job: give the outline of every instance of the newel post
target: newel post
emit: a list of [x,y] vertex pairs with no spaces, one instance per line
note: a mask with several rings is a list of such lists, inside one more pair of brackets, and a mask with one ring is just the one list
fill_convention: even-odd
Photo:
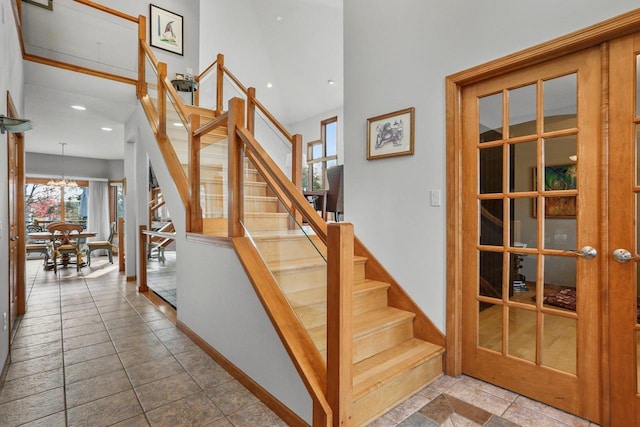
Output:
[[229,237],[239,237],[244,236],[244,229],[242,223],[244,212],[244,190],[243,177],[244,153],[242,149],[242,142],[237,133],[238,128],[244,127],[244,122],[245,118],[244,113],[245,104],[243,99],[238,98],[234,98],[229,101],[228,112],[228,213],[228,231]]
[[157,94],[158,98],[157,100],[158,126],[158,134],[162,139],[166,138],[166,93],[164,83],[167,73],[167,64],[159,61],[158,66]]
[[137,94],[138,98],[142,98],[147,94],[146,85],[146,56],[145,51],[143,47],[143,43],[146,42],[146,17],[139,14],[138,21],[138,39],[139,37],[138,46],[138,73]]
[[190,117],[191,120],[189,132],[189,139],[188,178],[190,189],[189,216],[189,231],[196,233],[201,233],[203,229],[203,220],[202,209],[200,199],[200,159],[201,139],[199,135],[194,135],[194,133],[200,126],[200,116],[193,113]]
[[144,292],[148,291],[147,280],[147,236],[144,232],[148,229],[146,225],[140,225],[139,228],[139,273],[138,292]]
[[216,110],[220,115],[223,110],[223,88],[224,66],[224,54],[218,54],[216,62],[217,67],[216,80]]
[[354,274],[354,236],[353,225],[349,223],[332,223],[328,225],[327,238],[327,400],[333,412],[333,426],[351,426],[353,395],[353,306],[352,301]]
[[255,105],[256,89],[253,87],[249,87],[247,90],[247,128],[250,133],[255,136],[255,110],[256,106]]

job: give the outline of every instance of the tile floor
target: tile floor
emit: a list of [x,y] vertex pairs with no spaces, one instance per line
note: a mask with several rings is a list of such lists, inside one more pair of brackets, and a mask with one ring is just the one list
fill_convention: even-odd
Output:
[[159,296],[175,308],[177,307],[177,293],[176,270],[176,252],[171,250],[165,250],[164,255],[165,259],[164,263],[159,261],[156,257],[148,261],[147,276],[148,287],[152,289]]
[[[128,283],[104,257],[78,273],[72,268],[60,270],[58,275],[43,271],[41,261],[27,261],[28,312],[21,320],[13,342],[12,359],[0,397],[0,426],[187,426],[285,426],[281,420],[195,345]],[[392,426],[594,426],[589,422],[502,389],[468,377],[454,378],[444,376],[373,423],[369,427]]]

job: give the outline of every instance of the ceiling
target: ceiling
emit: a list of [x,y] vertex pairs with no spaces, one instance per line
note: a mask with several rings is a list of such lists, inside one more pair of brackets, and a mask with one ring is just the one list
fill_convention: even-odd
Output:
[[[124,151],[124,125],[136,107],[135,86],[128,84],[120,83],[25,60],[24,117],[31,119],[34,124],[26,139],[26,152],[60,154],[60,142],[65,142],[65,156],[107,159],[122,159]],[[260,0],[251,0],[255,6],[256,16],[266,21],[261,24],[269,44],[278,48],[268,48],[268,54],[273,64],[289,64],[292,58],[314,58],[309,52],[321,52],[312,63],[301,65],[314,72],[300,72],[300,67],[280,66],[276,71],[279,82],[291,82],[288,92],[282,91],[286,107],[279,116],[277,111],[271,111],[280,120],[289,123],[311,117],[342,105],[342,41],[336,39],[335,34],[317,34],[312,40],[306,39],[304,43],[285,31],[271,31],[273,16],[266,12]],[[23,9],[28,8],[29,15],[24,25],[25,51],[42,56],[70,61],[86,66],[97,57],[112,58],[116,65],[103,70],[132,77],[135,76],[135,60],[121,59],[130,56],[122,43],[112,43],[112,52],[99,41],[76,41],[71,46],[68,38],[55,36],[43,30],[42,20],[50,19],[55,14],[23,3]],[[74,15],[72,19],[79,24],[73,27],[76,34],[113,25],[113,18],[66,0],[68,8]],[[331,13],[342,16],[342,0],[271,0],[284,8],[292,1],[296,2],[297,18],[303,16],[308,8],[307,19],[312,22],[319,6],[331,9]],[[328,96],[326,76],[338,82]],[[327,40],[340,44],[334,49],[327,49]],[[83,105],[87,110],[81,111],[73,109],[71,105]],[[309,99],[319,100],[316,106],[310,107]],[[120,32],[131,32],[131,28],[120,28]],[[300,87],[304,87],[304,96],[300,95]],[[64,0],[54,4],[62,6]],[[318,56],[325,58],[317,62]],[[96,42],[99,50],[96,54]]]

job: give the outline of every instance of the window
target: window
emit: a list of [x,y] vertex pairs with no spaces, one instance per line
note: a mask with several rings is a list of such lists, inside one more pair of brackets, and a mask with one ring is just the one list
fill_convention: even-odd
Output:
[[125,197],[124,190],[125,180],[119,181],[109,181],[109,210],[110,222],[117,222],[118,218],[124,217],[124,209]]
[[327,187],[326,176],[326,169],[333,166],[337,165],[337,116],[321,121],[321,139],[307,144],[307,167],[303,176],[303,189],[318,190]]
[[27,224],[45,227],[50,223],[56,221],[62,221],[76,223],[81,225],[86,228],[86,224],[88,212],[88,181],[77,181],[78,187],[70,187],[50,186],[46,183],[50,180],[44,179],[27,178],[25,186],[25,217]]

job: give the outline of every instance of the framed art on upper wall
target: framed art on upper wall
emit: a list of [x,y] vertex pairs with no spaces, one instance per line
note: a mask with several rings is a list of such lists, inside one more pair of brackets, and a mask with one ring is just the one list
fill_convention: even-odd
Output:
[[414,117],[415,111],[414,107],[405,109],[367,119],[367,159],[370,160],[397,156],[414,155]]
[[168,51],[181,55],[183,55],[183,18],[182,16],[161,8],[150,3],[150,45]]
[[53,0],[22,0],[23,2],[35,5],[49,10],[53,10]]

